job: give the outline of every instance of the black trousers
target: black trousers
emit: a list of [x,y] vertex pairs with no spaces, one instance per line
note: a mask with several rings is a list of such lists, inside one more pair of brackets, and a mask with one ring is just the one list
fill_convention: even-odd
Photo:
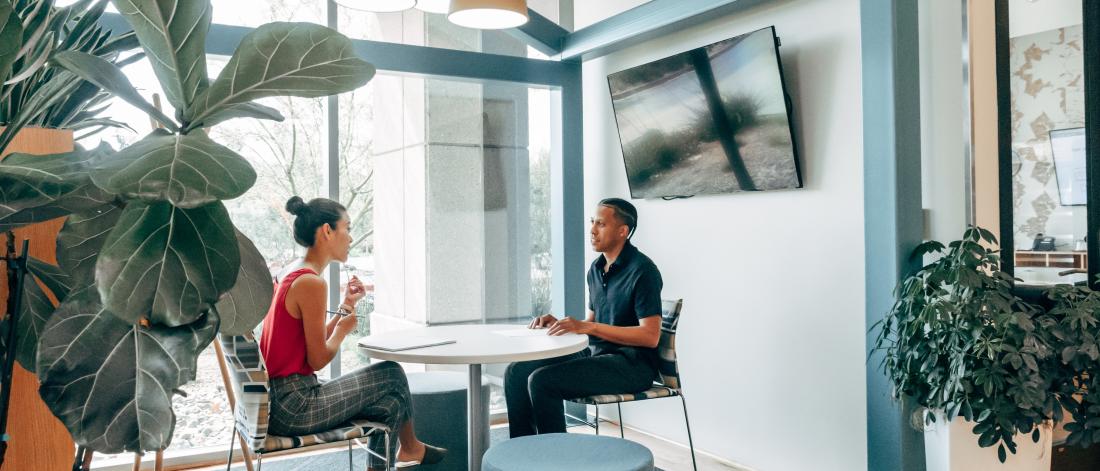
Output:
[[640,392],[650,388],[656,376],[656,368],[631,349],[606,354],[594,355],[587,349],[574,354],[555,358],[525,362],[513,363],[506,368],[504,384],[511,438],[544,433],[565,433],[564,400],[599,394],[619,394]]

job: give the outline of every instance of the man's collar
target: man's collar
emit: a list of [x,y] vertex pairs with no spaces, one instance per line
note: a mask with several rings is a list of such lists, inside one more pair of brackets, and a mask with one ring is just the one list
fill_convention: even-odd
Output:
[[[622,266],[629,262],[638,251],[636,247],[632,245],[629,239],[625,241],[625,242],[623,247],[615,261],[611,263],[613,268]],[[601,255],[597,258],[596,263],[597,268],[603,269],[606,265],[606,259],[605,255],[601,253]]]

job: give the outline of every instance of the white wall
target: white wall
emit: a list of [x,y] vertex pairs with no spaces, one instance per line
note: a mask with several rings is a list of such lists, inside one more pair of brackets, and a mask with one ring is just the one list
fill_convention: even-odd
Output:
[[1078,0],[1009,0],[1009,22],[1010,37],[1017,37],[1070,26],[1082,24],[1082,2]]
[[[583,67],[585,132],[585,200],[590,208],[602,197],[629,195],[606,79],[607,74],[774,24],[783,43],[781,54],[795,110],[796,140],[801,156],[805,188],[799,190],[697,197],[678,201],[634,200],[640,212],[640,226],[634,242],[659,265],[665,280],[664,296],[686,299],[677,342],[696,446],[721,458],[764,471],[828,470],[849,471],[866,469],[863,180],[859,2],[855,0],[795,0],[777,2],[691,28],[586,62]],[[678,400],[662,400],[623,406],[627,424],[686,444]]]

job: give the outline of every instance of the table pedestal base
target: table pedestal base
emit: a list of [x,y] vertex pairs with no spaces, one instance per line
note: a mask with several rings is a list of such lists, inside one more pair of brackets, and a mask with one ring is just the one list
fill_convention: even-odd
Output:
[[482,401],[481,393],[482,375],[482,364],[469,364],[469,382],[467,390],[468,412],[468,453],[469,471],[480,471],[483,456],[488,447],[488,425],[485,421],[485,409],[489,406]]

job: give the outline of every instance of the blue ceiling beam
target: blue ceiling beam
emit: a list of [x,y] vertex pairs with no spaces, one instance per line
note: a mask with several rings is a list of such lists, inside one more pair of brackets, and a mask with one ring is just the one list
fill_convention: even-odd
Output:
[[572,33],[565,38],[560,59],[565,60],[579,58],[586,60],[606,54],[723,16],[748,9],[761,4],[772,3],[779,0],[654,0]]
[[[412,45],[357,39],[352,39],[356,54],[376,67],[380,72],[432,76],[446,76],[453,79],[464,79],[478,81],[505,81],[559,87],[575,73],[576,65],[571,63]],[[242,38],[254,29],[249,27],[213,24],[207,36],[206,49],[208,54],[231,56]],[[132,29],[121,15],[114,13],[104,13],[99,22],[107,29],[121,33]]]
[[564,40],[570,33],[555,22],[539,14],[533,10],[528,9],[529,21],[525,24],[517,28],[507,30],[508,33],[542,53],[548,56],[556,56],[561,53]]

